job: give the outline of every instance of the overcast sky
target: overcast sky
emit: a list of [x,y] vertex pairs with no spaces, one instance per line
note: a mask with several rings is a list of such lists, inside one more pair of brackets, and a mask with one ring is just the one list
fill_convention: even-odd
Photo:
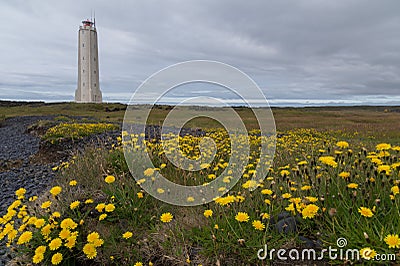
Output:
[[[172,64],[188,60],[201,59],[221,61],[238,68],[254,79],[272,105],[277,104],[296,105],[300,103],[317,104],[400,104],[400,1],[360,1],[356,0],[324,1],[311,0],[275,1],[189,0],[143,1],[80,1],[18,0],[0,2],[0,99],[11,99],[57,101],[73,100],[77,79],[77,46],[78,30],[82,20],[91,17],[91,11],[95,10],[99,44],[100,84],[104,101],[116,101],[127,102],[137,87],[153,73]],[[224,95],[215,87],[209,87],[211,91],[215,89],[215,95]],[[170,96],[184,96],[182,90]]]

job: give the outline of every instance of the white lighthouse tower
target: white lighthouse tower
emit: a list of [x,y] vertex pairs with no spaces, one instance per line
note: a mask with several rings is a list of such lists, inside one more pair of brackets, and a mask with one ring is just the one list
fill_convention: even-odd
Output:
[[75,92],[75,102],[87,102],[102,103],[102,94],[100,90],[99,77],[98,48],[97,33],[95,23],[88,19],[83,21],[79,29],[78,40],[78,81],[77,88]]

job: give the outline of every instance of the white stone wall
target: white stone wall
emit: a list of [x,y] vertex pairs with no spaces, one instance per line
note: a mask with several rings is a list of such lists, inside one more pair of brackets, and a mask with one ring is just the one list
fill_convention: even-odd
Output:
[[100,90],[99,77],[99,71],[98,48],[97,35],[96,28],[88,26],[80,26],[78,37],[78,84],[77,89],[75,93],[75,102],[102,102],[102,94]]

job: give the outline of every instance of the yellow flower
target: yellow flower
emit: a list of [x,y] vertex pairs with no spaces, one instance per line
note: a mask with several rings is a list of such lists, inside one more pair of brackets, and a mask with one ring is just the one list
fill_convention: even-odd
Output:
[[35,254],[39,254],[43,255],[45,252],[47,248],[46,246],[40,245],[42,246],[38,246],[35,251]]
[[45,226],[41,229],[41,233],[44,237],[48,237],[50,235],[51,231],[51,225],[49,224]]
[[65,246],[70,249],[73,249],[71,248],[75,247],[76,243],[76,241],[77,236],[76,235],[72,235],[66,239],[66,241]]
[[391,147],[391,145],[386,143],[381,143],[376,145],[376,150],[380,151],[383,150],[389,150]]
[[334,157],[330,156],[321,156],[320,158],[319,156],[319,161],[334,168],[338,167],[337,166],[337,162],[336,162]]
[[390,248],[400,248],[400,239],[398,235],[396,234],[390,234],[386,236],[384,240],[385,242],[389,247]]
[[104,220],[107,216],[107,214],[101,214],[99,217],[99,221],[100,221]]
[[90,204],[94,202],[93,199],[87,199],[85,202],[85,204]]
[[70,209],[72,210],[78,207],[80,203],[80,201],[75,201],[70,204]]
[[154,169],[152,168],[148,168],[144,171],[144,175],[146,176],[150,176],[148,177],[153,176],[154,172]]
[[51,261],[53,265],[57,265],[60,264],[63,258],[62,254],[61,253],[57,253],[53,255]]
[[105,182],[109,184],[113,183],[114,181],[115,183],[115,177],[111,175],[109,175],[105,178]]
[[391,167],[388,165],[379,165],[377,170],[378,170],[379,173],[384,172],[385,172],[386,175],[390,175],[391,171]]
[[62,244],[62,240],[60,238],[56,238],[52,240],[49,244],[50,251],[51,250],[57,250]]
[[213,211],[209,209],[207,210],[205,210],[203,214],[204,216],[208,218],[212,216],[213,215]]
[[99,233],[95,232],[91,232],[93,233],[88,234],[87,239],[88,242],[91,243],[92,243],[96,240],[100,238],[100,237]]
[[107,212],[111,212],[115,210],[115,205],[113,204],[107,204],[105,207],[105,211]]
[[248,222],[249,218],[249,215],[245,212],[238,212],[236,216],[235,217],[236,220],[240,222]]
[[158,188],[157,191],[160,195],[161,194],[165,192],[164,189],[160,188]]
[[27,231],[23,233],[22,233],[19,238],[17,242],[18,245],[21,245],[29,242],[32,238],[32,232],[28,231]]
[[267,213],[263,213],[261,216],[262,219],[269,219],[270,217],[271,216]]
[[391,189],[391,193],[392,191],[393,195],[399,194],[399,186],[395,185],[397,186],[393,186]]
[[63,229],[75,229],[78,225],[78,224],[74,222],[71,218],[67,218],[65,219],[61,222],[60,227]]
[[44,226],[45,222],[46,223],[44,219],[37,219],[35,222],[35,226],[36,228],[40,228]]
[[293,196],[289,193],[284,193],[282,196],[282,198],[287,199]]
[[190,196],[187,198],[187,202],[193,202],[194,201],[194,197]]
[[133,265],[136,266],[143,266],[143,263],[141,262],[137,262]]
[[53,212],[52,214],[52,217],[58,218],[62,216],[61,215],[60,213],[56,211],[57,212]]
[[367,260],[373,259],[377,254],[376,251],[368,247],[361,249],[360,252],[361,257]]
[[138,191],[137,196],[139,199],[143,198],[143,193],[142,192],[139,192]]
[[273,191],[269,189],[263,189],[262,191],[261,189],[261,194],[268,195],[274,194],[273,193]]
[[104,240],[100,239],[95,239],[97,240],[94,240],[92,244],[96,247],[99,247],[103,245],[104,244]]
[[50,193],[54,196],[56,196],[62,192],[62,188],[60,186],[56,186],[50,189]]
[[89,244],[85,244],[84,248],[83,246],[83,250],[84,254],[88,257],[86,258],[92,259],[96,257],[97,256],[97,252],[96,248],[93,244],[87,243]]
[[308,196],[304,198],[307,199],[309,202],[313,203],[318,201],[318,198],[310,196]]
[[43,261],[44,257],[44,255],[39,253],[40,254],[36,254],[32,257],[32,261],[34,264],[38,264]]
[[124,239],[128,239],[132,237],[133,235],[133,233],[129,231],[125,232],[122,236]]
[[351,183],[347,185],[347,187],[353,189],[357,189],[358,188],[358,184],[354,183]]
[[173,215],[169,212],[165,213],[164,213],[160,216],[160,220],[165,223],[167,223],[171,222],[172,218],[173,220]]
[[77,185],[77,181],[75,180],[71,180],[69,183],[70,186],[76,186]]
[[262,230],[266,227],[265,226],[260,220],[255,220],[252,222],[252,226],[257,230]]
[[317,213],[319,209],[319,207],[314,204],[308,204],[302,211],[302,216],[304,219],[309,218],[314,218]]
[[70,230],[66,229],[62,229],[59,234],[59,237],[62,239],[67,239],[70,235],[71,234]]
[[23,197],[24,197],[25,193],[26,193],[26,189],[22,188],[18,189],[16,192],[15,190],[15,194],[18,198]]
[[285,176],[289,176],[290,174],[291,173],[287,170],[281,170],[280,174],[282,177]]
[[367,217],[372,217],[373,215],[373,211],[372,213],[371,209],[364,207],[360,207],[358,211],[362,216]]
[[336,146],[342,149],[348,148],[349,147],[349,143],[345,141],[340,141],[336,143]]
[[350,177],[350,173],[348,172],[343,171],[343,172],[340,173],[339,176],[340,177],[344,179],[346,179]]
[[106,204],[102,203],[99,203],[95,208],[97,211],[101,213],[102,212],[103,212],[104,207],[105,209]]
[[42,209],[46,209],[50,207],[52,203],[51,201],[46,201],[42,203],[41,207]]
[[312,189],[312,186],[308,185],[304,185],[306,186],[303,186],[302,185],[301,190],[306,191]]

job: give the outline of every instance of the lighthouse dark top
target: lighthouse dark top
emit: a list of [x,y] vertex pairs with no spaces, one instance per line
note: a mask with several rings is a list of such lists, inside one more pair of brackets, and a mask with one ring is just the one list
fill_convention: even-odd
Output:
[[92,27],[94,25],[93,21],[92,23],[89,19],[82,21],[83,26],[87,26]]

